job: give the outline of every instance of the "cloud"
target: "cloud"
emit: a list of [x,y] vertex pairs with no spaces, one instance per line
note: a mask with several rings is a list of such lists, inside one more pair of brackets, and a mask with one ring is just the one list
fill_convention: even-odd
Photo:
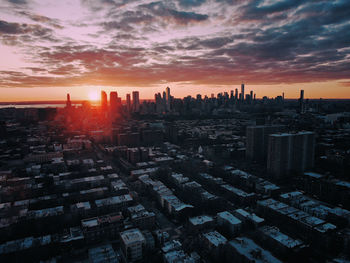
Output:
[[180,6],[185,7],[196,7],[200,6],[206,2],[206,0],[180,0],[178,1]]
[[[42,86],[73,86],[82,84],[144,86],[167,82],[184,82],[193,84],[230,85],[243,79],[252,84],[273,84],[310,82],[347,79],[350,74],[350,2],[345,0],[333,1],[307,1],[303,0],[289,1],[234,1],[218,0],[214,1],[196,0],[161,1],[156,2],[125,0],[121,1],[103,0],[96,1],[82,0],[84,16],[78,20],[63,21],[40,15],[34,10],[20,11],[21,16],[31,19],[38,24],[26,24],[22,22],[14,22],[0,21],[0,40],[7,45],[25,45],[26,58],[34,64],[27,68],[25,72],[7,71],[1,72],[0,86],[23,86],[27,87]],[[75,33],[59,38],[55,36],[71,30]],[[46,40],[45,44],[37,44],[39,40]]]
[[44,27],[40,25],[36,24],[14,23],[0,20],[0,40],[3,44],[12,46],[17,45],[28,44],[32,45],[34,42],[41,41],[53,42],[54,43],[61,41],[54,37],[54,32],[52,29]]
[[20,11],[19,14],[27,17],[36,22],[40,22],[41,23],[46,24],[53,27],[58,29],[62,29],[64,27],[60,25],[58,20],[57,19],[53,19],[45,16],[40,15],[25,11]]
[[27,3],[27,1],[25,0],[7,0],[9,3],[17,5],[26,5]]
[[207,20],[209,16],[205,14],[201,14],[193,12],[179,11],[174,9],[167,6],[162,2],[152,2],[152,3],[141,5],[141,8],[148,11],[153,15],[162,18],[169,23],[174,23],[178,25],[187,25],[191,23],[195,23],[200,22]]

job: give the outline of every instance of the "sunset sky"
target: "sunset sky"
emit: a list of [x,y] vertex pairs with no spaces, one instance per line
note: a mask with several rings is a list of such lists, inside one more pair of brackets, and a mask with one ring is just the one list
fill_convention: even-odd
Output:
[[208,95],[238,88],[241,82],[246,83],[246,91],[255,90],[257,97],[268,96],[273,97],[285,92],[287,98],[299,97],[299,89],[305,89],[305,98],[350,98],[350,1],[262,0],[184,0],[162,1],[132,0],[0,0],[0,101],[63,100],[66,93],[70,93],[72,99],[88,99],[89,93],[116,90],[125,100],[125,94],[135,90],[140,91],[140,97],[144,99],[153,98],[154,93],[164,90],[167,85],[176,98],[199,93]]

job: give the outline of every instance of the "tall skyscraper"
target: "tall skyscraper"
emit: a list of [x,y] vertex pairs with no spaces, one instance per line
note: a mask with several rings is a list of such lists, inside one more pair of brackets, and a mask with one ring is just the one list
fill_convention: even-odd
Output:
[[281,178],[289,175],[294,172],[301,173],[309,169],[313,168],[314,164],[315,138],[315,133],[311,132],[301,132],[297,133],[291,133],[273,134],[269,136],[268,153],[267,166],[268,172],[277,178]]
[[128,94],[126,96],[126,102],[127,112],[130,113],[131,111],[131,96],[132,95]]
[[258,125],[256,126],[248,126],[246,129],[246,157],[253,160],[258,161],[266,161],[269,135],[271,134],[280,132],[285,130],[287,126],[281,125]]
[[168,86],[166,89],[166,110],[169,111],[170,111],[170,101],[171,97],[170,93],[170,89]]
[[101,108],[102,110],[106,110],[108,108],[107,93],[105,91],[101,91]]
[[237,101],[239,97],[238,93],[238,89],[236,87],[235,92],[235,100]]
[[118,96],[117,92],[110,92],[110,109],[111,113],[115,113],[117,111],[118,105]]
[[302,113],[303,113],[305,109],[304,108],[304,90],[300,90],[299,106],[299,112]]
[[69,108],[71,107],[70,95],[69,93],[67,94],[66,107]]
[[241,98],[243,102],[244,99],[244,85],[242,82],[241,87]]
[[250,101],[252,104],[253,98],[253,91],[250,91]]
[[132,92],[132,96],[133,102],[132,100],[133,106],[133,112],[139,112],[140,106],[139,96],[139,92],[138,91],[134,91]]

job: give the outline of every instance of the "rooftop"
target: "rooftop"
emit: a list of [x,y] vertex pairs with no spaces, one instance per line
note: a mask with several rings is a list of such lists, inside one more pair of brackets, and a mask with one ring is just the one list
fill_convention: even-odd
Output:
[[223,219],[227,221],[231,224],[233,225],[237,225],[242,223],[241,220],[240,220],[232,215],[232,214],[227,211],[224,211],[219,213],[218,212],[217,216],[222,218]]
[[201,225],[206,223],[213,222],[214,220],[211,216],[203,215],[204,216],[200,216],[189,218],[189,222],[190,221],[192,225]]
[[145,239],[143,235],[139,229],[135,228],[136,229],[130,229],[120,233],[121,238],[126,245],[131,244],[137,242],[145,242]]
[[227,241],[227,239],[218,232],[216,231],[211,231],[213,232],[204,233],[203,236],[212,244],[216,247],[218,247],[218,246],[226,243]]
[[276,258],[268,251],[262,248],[255,243],[250,239],[246,237],[239,237],[241,238],[236,238],[228,243],[232,246],[234,249],[235,247],[236,252],[244,256],[252,262],[257,263],[281,263],[281,261]]

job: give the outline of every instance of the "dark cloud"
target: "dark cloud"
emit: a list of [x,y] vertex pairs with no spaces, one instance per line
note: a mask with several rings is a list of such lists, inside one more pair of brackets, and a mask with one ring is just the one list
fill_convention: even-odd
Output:
[[25,0],[6,0],[9,2],[13,4],[20,5],[26,5],[27,3],[27,1]]
[[51,29],[43,27],[39,25],[31,25],[23,23],[12,23],[0,20],[0,34],[31,34],[35,36],[42,36],[50,34],[53,32]]
[[179,11],[175,9],[168,7],[162,2],[151,2],[153,3],[142,5],[141,8],[142,8],[150,12],[151,12],[151,14],[155,16],[160,17],[170,22],[177,23],[175,24],[182,25],[186,25],[191,23],[200,22],[207,20],[209,16],[205,14],[201,14],[193,12]]
[[96,12],[99,11],[103,10],[105,8],[111,9],[112,8],[119,8],[124,6],[130,3],[138,1],[139,0],[81,0],[81,3],[85,6],[86,6],[91,10]]
[[240,19],[249,20],[261,20],[266,19],[266,15],[270,15],[276,13],[285,12],[293,8],[295,8],[303,4],[307,0],[291,0],[277,1],[272,4],[268,5],[263,5],[264,1],[258,0],[251,0],[253,1],[249,1],[245,4],[239,8]]
[[19,14],[27,17],[36,22],[44,23],[45,24],[49,25],[58,29],[62,29],[63,27],[63,25],[62,27],[57,19],[53,19],[45,16],[40,15],[25,11],[20,11]]
[[180,0],[178,1],[180,6],[185,7],[196,7],[201,5],[205,3],[207,1],[205,0]]
[[44,27],[40,25],[36,24],[14,23],[9,22],[0,20],[0,40],[3,44],[8,45],[12,45],[12,46],[16,45],[27,44],[31,45],[37,41],[46,41],[55,43],[60,41],[54,36],[54,32],[52,29]]

